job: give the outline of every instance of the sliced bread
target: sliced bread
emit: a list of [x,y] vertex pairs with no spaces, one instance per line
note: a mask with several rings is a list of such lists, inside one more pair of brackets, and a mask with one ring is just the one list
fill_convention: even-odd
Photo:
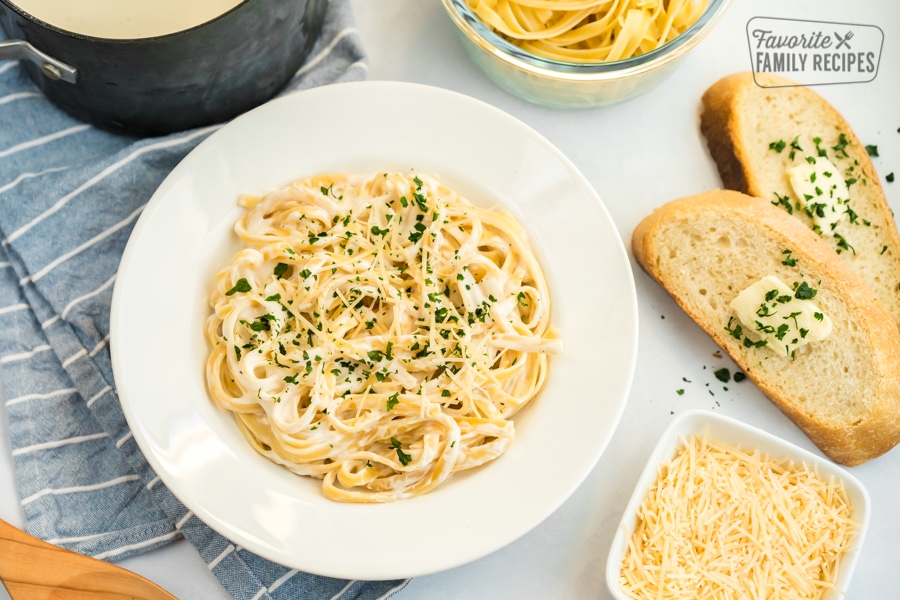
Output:
[[[788,173],[790,169],[821,159],[835,166],[849,193],[849,206],[840,205],[841,222],[815,229],[866,282],[900,328],[900,240],[892,213],[866,150],[843,117],[817,93],[779,76],[757,73],[755,82],[753,73],[738,73],[721,79],[706,91],[702,99],[701,129],[726,188],[762,198],[780,207],[812,228],[815,224],[816,198],[807,203],[796,190]],[[819,180],[809,187],[820,191],[829,191],[820,172]]]
[[[643,220],[633,232],[632,245],[636,260],[715,341],[722,347],[769,398],[831,459],[851,467],[885,453],[900,441],[900,334],[883,306],[856,273],[811,229],[767,201],[731,191],[713,191],[670,202]],[[750,325],[741,327],[731,304],[738,294],[766,276],[773,276],[806,295],[832,323],[831,333],[820,341],[811,342],[788,352],[780,343],[762,345],[763,338]],[[800,303],[785,297],[780,322],[790,322],[792,309]]]

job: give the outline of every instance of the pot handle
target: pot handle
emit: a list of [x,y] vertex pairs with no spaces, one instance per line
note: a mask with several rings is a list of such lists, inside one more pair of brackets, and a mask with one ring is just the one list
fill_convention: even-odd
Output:
[[26,59],[38,66],[46,77],[53,80],[60,80],[70,83],[76,83],[77,73],[76,69],[44,53],[23,40],[0,40],[0,60],[13,60]]

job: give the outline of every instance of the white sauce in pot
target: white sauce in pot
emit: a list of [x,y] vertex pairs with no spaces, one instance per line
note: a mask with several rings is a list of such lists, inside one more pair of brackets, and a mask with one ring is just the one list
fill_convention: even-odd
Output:
[[207,22],[237,6],[245,0],[10,0],[14,5],[40,20],[60,29],[83,35],[112,39],[132,39],[152,37],[178,32]]

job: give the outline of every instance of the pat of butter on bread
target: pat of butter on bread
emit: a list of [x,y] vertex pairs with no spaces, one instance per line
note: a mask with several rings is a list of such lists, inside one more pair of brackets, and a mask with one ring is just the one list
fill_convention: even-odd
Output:
[[[798,297],[798,291],[791,288],[776,276],[766,275],[739,293],[730,305],[744,329],[751,331],[759,339],[765,342],[765,347],[789,356],[795,353],[797,349],[809,343],[823,340],[829,336],[833,326],[830,318],[811,300]],[[733,332],[736,326],[730,324],[728,328]]]
[[[632,246],[636,260],[725,351],[771,400],[806,433],[831,460],[851,467],[883,454],[900,442],[900,334],[890,315],[861,278],[831,247],[805,224],[765,200],[730,191],[713,191],[677,200],[660,207],[642,221],[633,231]],[[794,352],[772,352],[753,332],[735,329],[737,314],[731,304],[740,293],[767,276],[775,277],[795,291],[804,285],[818,312],[828,316],[833,327],[823,339],[796,347]]]

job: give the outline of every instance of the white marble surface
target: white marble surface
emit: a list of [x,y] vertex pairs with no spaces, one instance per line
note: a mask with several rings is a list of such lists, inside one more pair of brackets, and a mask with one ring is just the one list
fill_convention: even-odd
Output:
[[[655,90],[628,103],[605,109],[561,111],[530,105],[496,88],[466,57],[438,0],[354,0],[358,26],[370,59],[369,78],[412,81],[445,87],[479,98],[513,114],[542,133],[573,160],[599,192],[626,241],[639,220],[662,202],[719,186],[718,177],[698,131],[699,98],[706,87],[725,74],[750,68],[744,27],[751,17],[770,16],[880,25],[885,36],[880,72],[873,83],[819,87],[820,92],[843,113],[865,144],[878,144],[881,157],[874,160],[881,176],[900,168],[900,4],[878,1],[850,3],[839,0],[737,1],[718,28],[687,60],[675,74]],[[728,359],[715,357],[716,346],[648,277],[635,267],[640,313],[640,342],[637,373],[624,416],[607,452],[577,492],[548,519],[513,544],[472,564],[412,580],[396,599],[430,599],[611,598],[603,574],[609,543],[636,479],[660,432],[676,413],[690,408],[713,409],[763,428],[812,451],[819,451],[748,382],[730,385],[726,392],[712,374],[714,368],[733,366]],[[896,596],[892,583],[900,555],[900,448],[853,470],[872,497],[872,524],[847,598],[854,600]],[[182,599],[228,597],[187,542],[181,541],[120,564],[157,581]],[[21,526],[22,515],[14,487],[5,412],[0,420],[0,517]],[[884,185],[895,212],[900,206],[900,181]],[[603,401],[602,390],[594,390],[598,401]]]

